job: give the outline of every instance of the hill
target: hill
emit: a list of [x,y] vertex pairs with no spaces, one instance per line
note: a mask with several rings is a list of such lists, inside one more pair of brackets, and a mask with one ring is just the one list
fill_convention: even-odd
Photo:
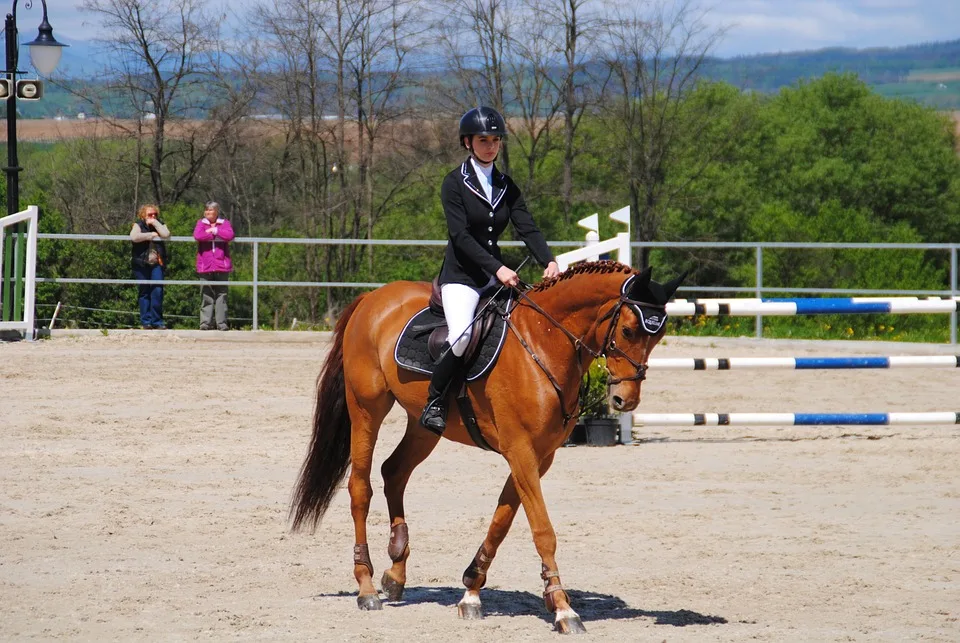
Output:
[[704,73],[708,78],[725,81],[739,88],[763,92],[772,92],[801,80],[818,77],[828,72],[854,72],[883,96],[910,98],[943,110],[960,109],[960,39],[951,41],[921,44],[895,48],[878,48],[864,49],[830,48],[813,51],[790,52],[728,58],[712,58],[707,61]]
[[[703,76],[709,79],[727,82],[744,90],[771,93],[804,79],[817,78],[828,72],[854,72],[882,96],[910,99],[945,111],[960,110],[960,39],[952,41],[921,44],[896,48],[853,49],[839,48],[724,58],[709,58],[703,68]],[[73,117],[85,108],[83,102],[55,82],[47,82],[44,100],[18,103],[23,118],[52,118],[56,116]],[[77,57],[69,60],[61,73],[68,74],[76,70]],[[72,43],[77,53],[88,53],[93,50],[81,43]],[[62,83],[78,85],[90,82],[75,78]]]

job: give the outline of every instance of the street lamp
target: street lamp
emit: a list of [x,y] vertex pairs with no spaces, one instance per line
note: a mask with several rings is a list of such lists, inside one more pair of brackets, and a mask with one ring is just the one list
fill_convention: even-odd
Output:
[[[42,92],[40,82],[17,82],[17,75],[24,73],[18,70],[19,51],[18,46],[18,33],[16,25],[17,0],[13,0],[12,12],[7,14],[5,22],[6,65],[2,85],[6,92],[7,122],[7,166],[3,168],[6,175],[7,215],[19,212],[19,194],[18,173],[23,169],[18,165],[16,124],[17,118],[16,98],[39,99]],[[4,249],[5,265],[0,267],[3,272],[3,284],[2,321],[8,321],[18,315],[20,292],[22,285],[21,276],[22,264],[19,260],[23,247],[23,224],[16,224],[17,249],[12,248],[12,238],[7,236],[8,246]],[[47,76],[53,72],[59,61],[64,45],[55,39],[47,17],[47,0],[42,0],[43,14],[38,35],[33,41],[28,43],[33,64],[38,73]],[[25,0],[25,9],[32,9],[32,0]],[[11,301],[14,315],[11,316]],[[12,298],[10,285],[14,291]]]

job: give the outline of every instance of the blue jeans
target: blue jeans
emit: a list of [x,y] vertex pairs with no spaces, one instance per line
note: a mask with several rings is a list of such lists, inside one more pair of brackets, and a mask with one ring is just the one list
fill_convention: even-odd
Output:
[[[141,325],[146,327],[161,328],[165,327],[163,319],[163,286],[159,284],[138,284],[138,297]],[[163,267],[159,265],[133,266],[134,278],[140,280],[162,280],[164,276]]]

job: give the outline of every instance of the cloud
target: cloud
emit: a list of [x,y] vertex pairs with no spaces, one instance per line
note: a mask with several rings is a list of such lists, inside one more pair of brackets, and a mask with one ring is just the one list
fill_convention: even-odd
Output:
[[840,0],[797,0],[790,2],[771,0],[722,0],[710,13],[708,19],[715,27],[729,26],[728,36],[717,50],[722,55],[820,48],[834,46],[861,48],[865,47],[898,46],[936,40],[948,40],[960,37],[960,30],[956,26],[960,17],[960,10],[954,0]]

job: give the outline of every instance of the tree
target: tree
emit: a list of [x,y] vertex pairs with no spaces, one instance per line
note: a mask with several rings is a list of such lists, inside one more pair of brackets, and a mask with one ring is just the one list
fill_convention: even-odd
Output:
[[[508,0],[453,0],[443,6],[444,15],[436,26],[440,48],[446,57],[451,70],[453,82],[443,79],[433,84],[434,92],[447,113],[459,115],[478,105],[488,105],[508,117],[508,69],[506,60],[514,17],[510,11]],[[502,171],[510,173],[509,144],[504,144],[501,148],[499,163]]]
[[[222,18],[208,13],[204,0],[83,0],[82,9],[99,15],[106,34],[99,41],[110,53],[110,62],[100,78],[101,94],[86,93],[94,114],[109,120],[138,144],[137,166],[133,176],[133,204],[148,198],[160,204],[178,201],[195,185],[199,171],[212,151],[221,145],[229,129],[244,115],[252,93],[244,88],[245,78],[229,78],[225,65],[226,53],[218,30]],[[141,169],[145,170],[149,181],[147,190],[140,187]],[[104,102],[104,94],[112,99]]]
[[[618,142],[612,153],[619,162],[629,194],[634,236],[639,242],[656,240],[664,216],[674,200],[687,188],[684,182],[670,182],[670,176],[683,141],[693,141],[697,148],[697,165],[689,175],[692,180],[719,157],[729,142],[715,150],[697,143],[697,133],[709,126],[713,115],[710,102],[701,110],[684,110],[685,101],[697,85],[700,70],[708,53],[723,32],[708,30],[703,21],[703,14],[688,0],[672,5],[666,0],[658,0],[651,8],[650,16],[642,15],[639,9],[619,10],[607,24],[604,36],[607,52],[604,63],[609,72],[609,81],[604,89],[603,111],[610,128],[618,134]],[[640,266],[648,265],[649,253],[645,248],[640,255]]]
[[601,25],[598,13],[589,11],[595,4],[594,0],[531,0],[531,7],[539,22],[550,25],[551,29],[542,35],[547,38],[547,46],[558,52],[562,52],[563,62],[559,79],[549,75],[561,99],[563,123],[563,162],[561,192],[564,223],[570,224],[573,199],[573,185],[574,165],[580,150],[577,144],[576,136],[581,120],[592,101],[591,80],[587,72],[587,63],[590,57],[598,53],[593,47]]

